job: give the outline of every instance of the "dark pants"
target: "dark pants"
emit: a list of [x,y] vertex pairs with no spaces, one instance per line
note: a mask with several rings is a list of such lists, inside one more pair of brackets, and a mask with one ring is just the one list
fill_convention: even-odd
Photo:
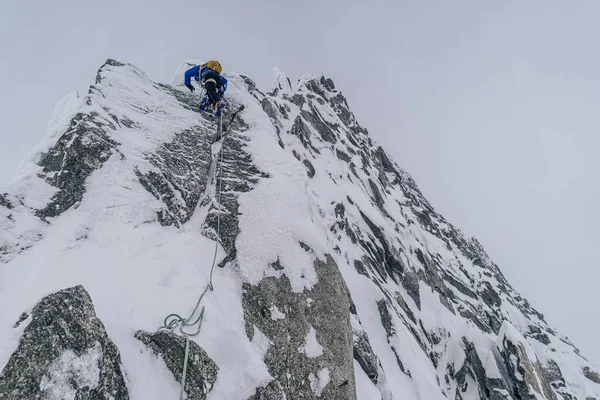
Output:
[[217,83],[214,79],[209,78],[205,81],[204,86],[208,100],[208,104],[215,106],[221,99],[222,97],[221,91],[220,93]]

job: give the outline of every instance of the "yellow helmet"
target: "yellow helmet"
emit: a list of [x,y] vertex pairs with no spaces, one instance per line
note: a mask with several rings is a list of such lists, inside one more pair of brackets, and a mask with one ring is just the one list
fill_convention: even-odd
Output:
[[204,64],[203,67],[206,67],[220,74],[222,71],[222,67],[219,61],[213,60],[211,60]]

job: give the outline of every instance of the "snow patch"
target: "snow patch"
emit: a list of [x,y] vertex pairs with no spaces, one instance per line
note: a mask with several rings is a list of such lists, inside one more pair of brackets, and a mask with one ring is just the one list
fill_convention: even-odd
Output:
[[48,130],[42,139],[27,155],[22,162],[18,170],[20,174],[26,173],[31,167],[31,164],[36,164],[40,159],[43,154],[48,152],[56,143],[60,137],[69,127],[72,119],[76,114],[82,110],[85,105],[85,99],[80,97],[77,91],[73,91],[62,98],[56,105],[52,116],[48,124]]
[[502,379],[502,376],[500,371],[498,367],[496,359],[492,351],[491,350],[488,354],[487,361],[485,364],[485,369],[486,375],[488,378],[495,379]]
[[354,359],[354,367],[356,384],[357,392],[357,400],[381,400],[382,397],[381,394],[377,388],[370,380],[358,362]]
[[259,103],[247,91],[243,82],[231,79],[229,87],[232,92],[229,98],[244,104],[243,120],[250,128],[243,133],[250,139],[244,149],[251,154],[253,162],[262,171],[268,171],[269,177],[258,181],[251,191],[239,194],[239,222],[240,232],[236,241],[237,255],[242,275],[249,284],[257,285],[266,275],[270,264],[279,257],[285,276],[289,279],[293,292],[298,293],[311,288],[318,282],[314,265],[315,258],[324,259],[329,246],[321,225],[322,211],[319,206],[310,201],[307,186],[310,179],[307,175],[305,166],[296,159],[294,155],[280,147],[278,134],[272,122]]
[[280,311],[276,305],[272,305],[269,309],[271,314],[271,319],[274,320],[281,320],[286,318],[286,314]]
[[319,397],[327,385],[330,381],[330,372],[328,368],[323,368],[325,369],[320,370],[316,375],[312,373],[309,376],[310,386],[313,392]]
[[272,75],[273,77],[272,82],[272,86],[273,90],[279,90],[281,93],[290,94],[292,93],[291,83],[289,79],[283,71],[276,67],[272,68]]
[[505,339],[511,342],[516,346],[521,345],[525,351],[529,359],[533,362],[538,361],[537,357],[534,351],[520,332],[509,322],[505,321],[502,326],[499,332],[498,337],[496,341],[496,345],[501,351],[504,347],[503,343]]
[[272,344],[271,340],[267,337],[264,334],[256,325],[253,325],[254,330],[254,334],[252,340],[252,344],[260,351],[262,358],[266,354],[269,348]]
[[57,359],[50,364],[41,380],[40,387],[41,391],[45,393],[45,399],[50,400],[74,400],[78,389],[87,388],[91,390],[98,386],[100,373],[99,362],[102,355],[102,349],[100,343],[97,342],[95,346],[89,349],[79,357],[71,350],[67,350]]
[[311,358],[315,358],[323,355],[323,348],[317,340],[316,334],[316,330],[311,326],[307,335],[305,339],[305,344],[300,347],[299,350],[300,353],[304,353],[307,357]]

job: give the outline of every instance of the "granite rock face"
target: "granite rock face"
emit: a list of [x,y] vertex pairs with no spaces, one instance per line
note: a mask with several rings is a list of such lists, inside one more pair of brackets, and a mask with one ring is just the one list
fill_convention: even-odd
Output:
[[231,126],[229,135],[222,140],[224,145],[222,159],[215,167],[214,185],[222,191],[219,197],[207,198],[210,202],[210,209],[204,224],[206,230],[216,237],[219,220],[218,216],[220,215],[220,230],[219,240],[227,253],[226,257],[218,265],[222,267],[227,263],[236,260],[236,242],[239,232],[239,195],[250,191],[258,182],[261,177],[269,177],[266,173],[259,170],[257,166],[253,163],[251,155],[245,150],[248,138],[242,134],[236,134],[248,129],[242,118],[237,118]]
[[199,126],[176,134],[172,141],[164,144],[154,153],[150,153],[145,156],[153,168],[145,173],[136,170],[140,183],[155,197],[163,203],[162,209],[157,212],[158,221],[164,226],[171,225],[181,226],[190,219],[205,189],[212,160],[210,145],[214,137],[214,133],[205,127]]
[[118,144],[107,131],[116,129],[114,121],[103,119],[95,113],[77,115],[71,122],[70,128],[65,134],[61,136],[57,143],[40,161],[40,165],[43,169],[41,173],[47,182],[58,189],[49,204],[36,212],[41,219],[56,217],[81,201],[85,192],[85,182],[92,172],[102,167],[103,163],[116,151]]
[[25,312],[16,324],[14,329],[23,329],[19,345],[0,374],[0,398],[10,400],[33,399],[53,399],[74,398],[84,400],[93,400],[130,399],[121,364],[120,353],[108,336],[102,323],[95,314],[93,305],[88,293],[82,286],[76,286],[50,295],[44,298],[30,311]]
[[[275,90],[266,94],[253,93],[276,130],[283,148],[292,153],[299,164],[305,167],[314,187],[327,187],[329,203],[319,202],[319,193],[313,199],[329,222],[328,242],[339,267],[350,268],[344,277],[356,274],[369,280],[370,285],[364,280],[361,288],[350,288],[350,296],[359,312],[352,313],[355,360],[383,398],[389,397],[388,384],[379,382],[382,371],[389,378],[394,367],[417,383],[416,370],[424,370],[416,358],[431,364],[441,395],[463,399],[523,399],[526,391],[535,392],[540,399],[583,398],[596,394],[590,385],[583,389],[579,381],[567,382],[560,370],[582,363],[581,378],[594,382],[595,375],[570,342],[561,338],[538,311],[513,289],[476,239],[466,237],[431,206],[410,176],[393,162],[382,147],[378,146],[356,120],[342,94],[328,78],[304,77],[289,91]],[[519,345],[506,343],[497,347],[486,338],[486,346],[481,345],[484,337],[499,338],[503,333],[503,326],[515,318],[527,321],[526,327],[518,323]],[[379,298],[366,305],[360,298],[368,286],[380,291]],[[370,315],[378,314],[378,334],[371,324],[365,325],[365,307],[371,307]],[[407,340],[423,354],[417,358],[405,352]],[[449,325],[431,323],[430,312],[440,316]],[[456,334],[454,321],[472,333]],[[562,349],[571,361],[557,358],[557,346]],[[382,347],[373,337],[383,335],[387,346]],[[509,365],[517,357],[519,366]],[[545,371],[556,370],[553,378]],[[462,355],[454,360],[450,354]],[[383,355],[389,351],[393,357]]]
[[494,352],[497,362],[501,365],[500,369],[504,376],[504,379],[514,396],[522,398],[526,398],[530,396],[534,393],[538,396],[551,400],[559,400],[550,384],[549,380],[538,359],[531,347],[509,322],[505,322],[500,333],[497,343],[497,352]]
[[[219,369],[213,360],[209,357],[205,351],[192,340],[190,340],[188,362],[186,374],[185,389],[188,398],[201,400],[205,399],[216,381]],[[186,339],[178,335],[164,331],[153,333],[138,331],[134,336],[143,343],[156,355],[162,359],[179,384],[182,380],[185,355]]]
[[353,366],[353,351],[352,330],[349,318],[350,305],[345,284],[333,259],[329,257],[325,261],[315,260],[315,267],[320,282],[311,290],[300,293],[293,293],[289,281],[284,275],[279,278],[266,278],[256,286],[248,284],[244,286],[243,300],[245,313],[246,333],[251,340],[255,335],[264,335],[271,344],[265,356],[265,362],[270,373],[275,380],[277,388],[281,388],[286,398],[310,399],[315,397],[315,393],[323,398],[332,399],[356,399]]

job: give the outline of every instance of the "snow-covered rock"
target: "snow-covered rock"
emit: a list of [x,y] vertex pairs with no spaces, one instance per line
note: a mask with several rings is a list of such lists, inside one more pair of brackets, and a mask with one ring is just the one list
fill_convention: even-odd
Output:
[[[218,368],[212,359],[194,341],[189,341],[189,349],[188,362],[186,369],[185,391],[189,398],[204,400],[212,388],[217,378]],[[173,333],[162,331],[151,333],[139,331],[134,336],[142,342],[164,361],[165,365],[173,374],[178,383],[182,383],[185,358],[186,339]]]
[[[52,398],[72,398],[73,390],[94,390],[100,398],[162,399],[178,397],[185,340],[177,332],[156,331],[169,313],[188,314],[211,281],[211,288],[202,299],[205,314],[199,334],[191,338],[192,358],[185,390],[188,398],[269,400],[298,398],[349,399],[561,399],[600,400],[600,375],[569,340],[559,334],[506,280],[476,239],[466,237],[431,206],[410,176],[397,166],[354,117],[343,95],[328,78],[305,76],[294,84],[276,68],[271,92],[262,92],[246,75],[228,74],[230,107],[222,119],[227,133],[220,141],[215,119],[198,112],[199,96],[179,87],[185,70],[200,61],[191,60],[178,67],[171,85],[155,83],[136,67],[108,59],[85,96],[71,94],[60,102],[43,142],[27,156],[19,174],[0,196],[0,398],[9,398],[20,382],[14,366],[28,340],[26,320],[14,328],[22,313],[52,293],[81,284],[89,293],[98,318],[106,328],[106,337],[89,336],[72,321],[56,322],[66,328],[40,340],[57,339],[61,351],[40,354],[40,368],[25,370],[36,388]],[[102,384],[101,357],[106,356],[106,343],[113,343],[121,358],[116,365],[128,378],[116,389]],[[48,311],[52,321],[63,321],[65,311]],[[84,347],[69,344],[85,339]],[[239,105],[245,109],[232,119]]]
[[[246,283],[244,287],[243,300],[247,333],[249,338],[254,337],[256,327],[272,342],[263,358],[270,374],[285,390],[287,398],[310,398],[316,393],[324,398],[339,399],[352,399],[355,392],[353,364],[353,353],[352,330],[349,319],[350,306],[347,289],[336,264],[331,257],[327,257],[325,262],[316,259],[314,266],[318,281],[312,288],[295,293],[287,276],[283,274],[278,277],[266,277],[257,285]],[[281,318],[273,316],[273,310],[283,310],[285,317]],[[323,377],[326,369],[327,383],[317,377]],[[312,380],[305,377],[314,376]]]
[[96,317],[91,299],[83,287],[77,286],[46,296],[30,311],[24,312],[13,328],[21,333],[18,347],[11,356],[0,375],[0,399],[82,399],[109,398],[128,399],[129,396],[122,371],[119,351],[108,336],[101,321]]
[[514,393],[522,398],[527,397],[532,395],[539,399],[556,400],[556,394],[552,391],[549,381],[540,364],[534,351],[521,334],[514,328],[510,322],[505,321],[499,333],[496,343],[496,347],[494,353],[496,360],[500,365],[500,370],[507,387],[512,388]]

